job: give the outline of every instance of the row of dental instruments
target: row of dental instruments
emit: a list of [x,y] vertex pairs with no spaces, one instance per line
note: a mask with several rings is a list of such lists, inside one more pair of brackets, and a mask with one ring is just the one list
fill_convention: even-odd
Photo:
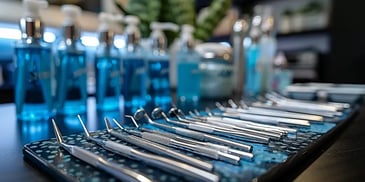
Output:
[[[321,103],[306,101],[293,100],[275,93],[267,93],[264,101],[251,103],[249,107],[242,99],[237,105],[233,100],[228,100],[228,107],[217,102],[215,111],[207,108],[205,112],[191,111],[186,115],[178,108],[172,106],[167,115],[159,106],[153,110],[150,117],[143,108],[137,110],[133,116],[126,115],[133,123],[135,127],[127,128],[114,119],[111,119],[118,129],[112,128],[109,118],[104,119],[107,133],[112,136],[149,152],[144,152],[121,143],[109,139],[92,136],[79,115],[78,119],[83,129],[87,140],[109,151],[124,157],[143,162],[151,166],[193,181],[219,181],[219,176],[211,172],[214,167],[212,163],[186,155],[183,151],[236,165],[240,164],[241,159],[249,161],[253,160],[252,146],[244,142],[267,144],[272,140],[280,140],[284,137],[295,136],[299,127],[310,127],[312,122],[321,123],[327,118],[341,116],[343,110],[350,108],[349,104],[343,103]],[[73,156],[112,175],[118,179],[123,181],[148,182],[152,180],[140,173],[99,156],[92,152],[76,145],[66,144],[54,120],[52,121],[57,141],[60,146]],[[140,123],[141,119],[147,121],[149,125],[162,130],[157,130]]]

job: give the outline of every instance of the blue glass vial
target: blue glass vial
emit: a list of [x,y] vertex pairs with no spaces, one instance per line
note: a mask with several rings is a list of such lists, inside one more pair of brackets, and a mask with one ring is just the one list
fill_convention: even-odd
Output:
[[57,87],[56,96],[56,105],[57,113],[69,115],[82,114],[86,113],[87,103],[87,77],[86,56],[85,47],[81,43],[79,36],[79,32],[77,24],[75,20],[77,16],[81,14],[81,10],[78,6],[72,5],[63,5],[61,8],[62,12],[66,15],[62,30],[62,38],[57,45],[56,74]]
[[131,114],[141,107],[145,107],[147,103],[147,85],[146,81],[147,77],[146,68],[146,62],[144,52],[142,48],[139,43],[140,39],[140,32],[138,28],[139,18],[135,16],[129,15],[124,17],[124,21],[127,25],[124,33],[126,46],[122,49],[123,71],[123,77],[122,92],[124,99],[125,112],[128,114]]
[[96,48],[94,64],[95,76],[95,90],[96,102],[97,110],[102,111],[119,111],[121,102],[121,69],[122,71],[121,59],[119,50],[115,47],[114,42],[114,34],[115,34],[113,29],[116,25],[116,21],[119,21],[117,16],[107,13],[103,12],[99,14],[100,25],[99,26],[99,44],[97,48]]
[[43,7],[46,7],[47,3],[46,1],[23,1],[25,16],[20,19],[21,40],[15,43],[15,49],[14,62],[15,70],[14,74],[16,115],[18,120],[30,121],[41,120],[46,120],[54,115],[53,94],[52,80],[53,72],[52,68],[53,62],[52,63],[51,45],[43,41],[43,30],[42,23],[39,17],[38,10]]
[[260,54],[260,50],[258,45],[254,43],[249,46],[246,50],[246,71],[244,92],[246,96],[257,96],[260,92],[261,81],[260,66],[258,65],[259,61]]

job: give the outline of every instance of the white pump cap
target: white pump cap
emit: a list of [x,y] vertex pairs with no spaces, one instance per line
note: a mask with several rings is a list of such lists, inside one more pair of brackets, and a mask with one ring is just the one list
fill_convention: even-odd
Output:
[[168,23],[156,22],[152,22],[150,26],[150,27],[153,31],[152,30],[151,37],[153,38],[157,38],[162,35],[163,35],[162,31],[165,30],[178,31],[179,27],[175,24],[174,23],[170,23],[166,22]]
[[99,32],[114,31],[112,32],[116,31],[117,28],[116,25],[117,22],[122,22],[123,20],[123,16],[121,15],[115,15],[103,12],[102,11],[99,15],[99,19],[100,23],[98,30]]
[[153,22],[150,24],[150,28],[153,30],[150,36],[151,46],[151,47],[154,51],[158,50],[160,52],[164,52],[166,49],[167,44],[167,40],[164,33],[163,34],[163,30],[167,30],[178,31],[178,27],[176,24],[172,23],[165,23],[157,22]]
[[63,21],[63,26],[68,26],[76,24],[76,21],[77,17],[81,15],[81,8],[79,6],[73,5],[63,5],[61,8],[61,10],[65,15],[66,16],[64,22]]
[[187,41],[193,39],[193,36],[192,35],[194,31],[195,30],[193,26],[188,24],[184,24],[183,26],[182,24],[181,33],[181,38],[183,41]]
[[48,7],[48,2],[44,0],[23,0],[23,5],[24,11],[23,16],[26,17],[39,17],[39,11],[40,9],[44,9]]
[[132,34],[136,32],[140,32],[139,31],[138,27],[137,27],[140,22],[139,18],[137,16],[129,15],[127,16],[125,16],[124,21],[127,25],[126,30],[125,28],[125,33],[128,34]]

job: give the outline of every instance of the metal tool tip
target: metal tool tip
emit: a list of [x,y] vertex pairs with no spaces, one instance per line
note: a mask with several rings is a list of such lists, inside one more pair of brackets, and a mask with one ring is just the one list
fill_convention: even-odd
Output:
[[104,120],[106,127],[106,128],[109,133],[112,129],[111,125],[108,118],[106,117],[105,116]]
[[125,130],[125,128],[123,126],[119,124],[117,120],[113,118],[112,120],[120,129]]
[[162,113],[162,109],[159,107],[158,107],[154,109],[153,110],[151,113],[152,118],[157,119],[161,117]]
[[62,137],[62,135],[54,119],[53,118],[51,119],[54,130],[55,136],[57,140],[58,143],[60,144],[64,143],[64,141]]
[[90,136],[89,132],[84,123],[83,120],[80,115],[77,115],[77,116],[82,127],[86,136],[86,137],[90,137]]
[[126,118],[130,118],[137,129],[138,127],[139,129],[139,126],[137,122],[134,118],[133,116],[129,115],[125,115]]
[[146,113],[144,109],[138,109],[134,114],[134,118],[137,120],[139,120],[143,118],[144,118],[145,114]]

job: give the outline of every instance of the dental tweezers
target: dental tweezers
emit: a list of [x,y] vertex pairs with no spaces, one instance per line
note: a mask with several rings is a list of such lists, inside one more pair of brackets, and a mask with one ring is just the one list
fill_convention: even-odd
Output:
[[60,146],[73,156],[91,165],[108,173],[112,175],[118,179],[123,181],[140,182],[152,182],[152,181],[143,175],[125,167],[122,167],[115,163],[108,161],[105,159],[87,150],[75,145],[66,144],[63,139],[61,133],[54,120],[52,118],[52,122],[56,138],[59,145]]

